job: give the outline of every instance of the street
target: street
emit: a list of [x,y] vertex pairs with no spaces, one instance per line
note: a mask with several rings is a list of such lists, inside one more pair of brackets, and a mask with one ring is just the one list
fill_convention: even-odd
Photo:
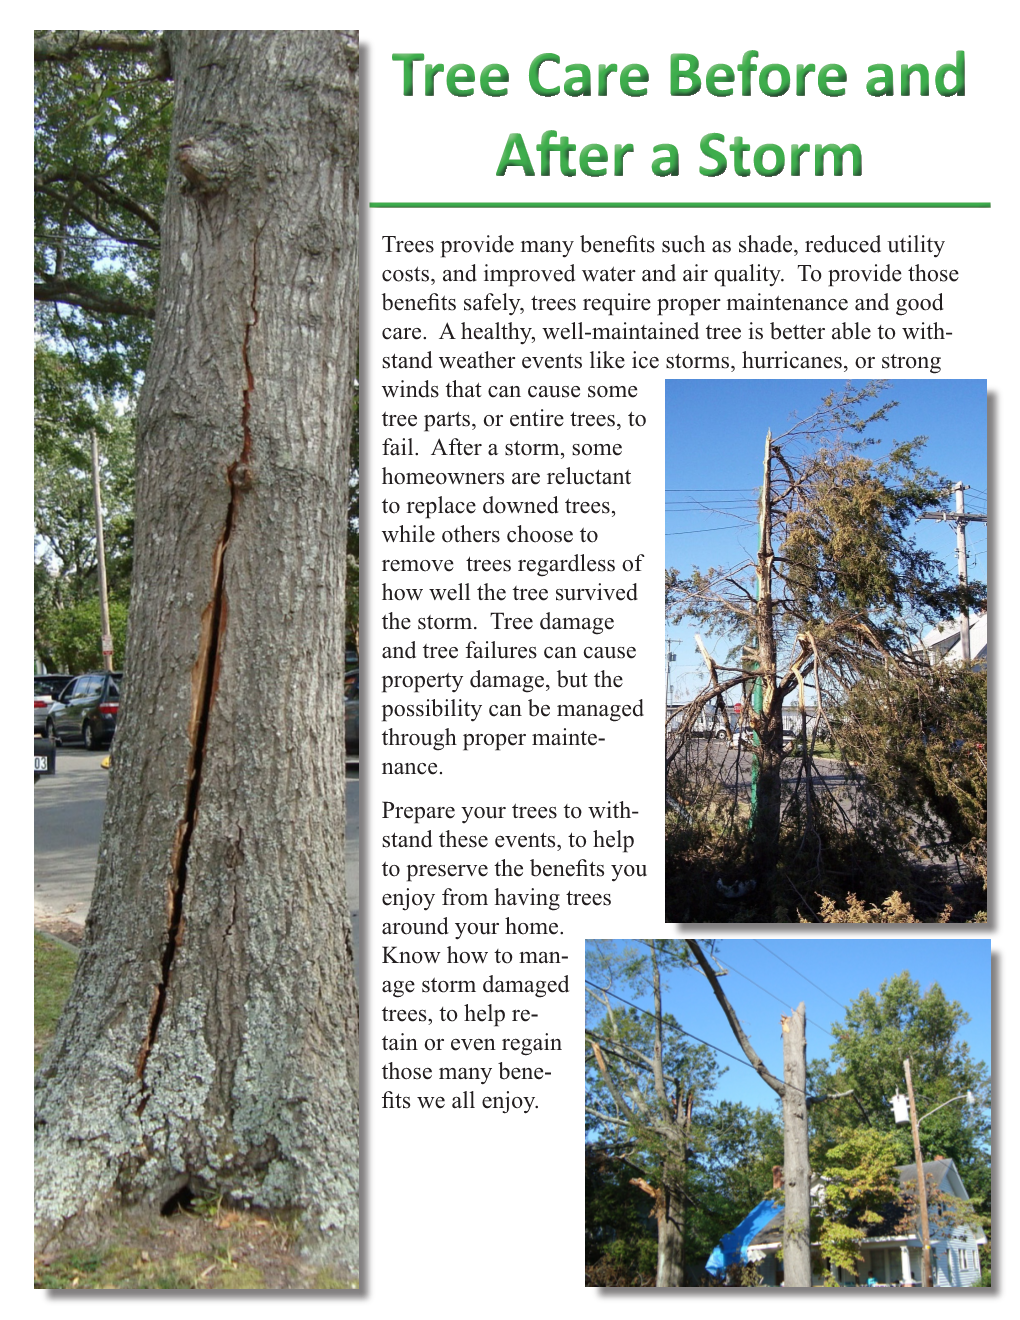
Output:
[[[35,787],[35,911],[37,921],[57,919],[80,926],[84,925],[93,886],[109,773],[100,766],[106,751],[89,752],[79,747],[58,748],[56,776],[40,778]],[[347,825],[345,841],[345,865],[356,972],[359,967],[359,771],[357,763],[347,766]]]
[[[689,742],[691,762],[711,767],[725,793],[733,793],[749,801],[752,767],[752,753],[749,745],[745,742],[737,752],[726,741],[696,737]],[[818,792],[827,791],[851,820],[856,818],[856,784],[843,763],[835,758],[816,757],[812,759],[811,770]],[[781,767],[784,803],[797,784],[802,763],[799,751],[786,756]],[[667,756],[677,754],[677,771],[681,770],[683,754],[674,740],[667,740]]]

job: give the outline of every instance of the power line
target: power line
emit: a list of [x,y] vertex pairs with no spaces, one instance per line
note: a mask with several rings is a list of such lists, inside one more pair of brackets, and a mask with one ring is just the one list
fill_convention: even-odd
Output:
[[[678,1026],[671,1026],[671,1030],[676,1030],[682,1035],[688,1037],[729,1058],[750,1068],[758,1074],[758,1070],[746,1059],[735,1055],[700,1038]],[[625,999],[617,994],[586,979],[585,984],[591,988],[616,999],[620,1002],[647,1016],[654,1018],[655,1014]],[[784,1082],[791,1089],[807,1096],[807,1092],[803,1091]]]
[[755,940],[755,942],[789,968],[801,976],[804,980],[829,998],[846,1012],[850,1012],[845,1006],[826,991],[808,978],[801,972],[783,959],[771,949],[759,940]]
[[[721,959],[717,959],[721,964],[742,977],[762,992],[768,995],[785,1007],[789,1007],[788,1001],[781,998],[757,983],[745,974],[731,964],[726,963]],[[828,1030],[812,1020],[808,1018],[807,1021],[813,1026],[831,1038],[836,1039]]]
[[[728,524],[720,527],[714,527],[702,529],[693,529],[676,532],[667,532],[665,536],[673,536],[697,534],[704,532],[711,532],[719,530],[733,530],[733,524]],[[750,526],[750,520],[740,520],[747,522]]]

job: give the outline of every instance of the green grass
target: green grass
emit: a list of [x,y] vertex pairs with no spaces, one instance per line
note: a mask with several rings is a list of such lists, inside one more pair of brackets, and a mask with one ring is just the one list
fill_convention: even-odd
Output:
[[39,1067],[42,1057],[53,1036],[59,1015],[70,990],[77,960],[75,952],[36,931],[34,937],[35,1027],[35,1069]]

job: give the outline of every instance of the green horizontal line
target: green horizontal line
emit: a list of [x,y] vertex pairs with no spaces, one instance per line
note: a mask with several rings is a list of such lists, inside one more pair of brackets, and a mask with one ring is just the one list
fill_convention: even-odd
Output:
[[989,209],[992,203],[973,201],[895,202],[856,202],[852,201],[832,202],[808,201],[778,202],[708,202],[686,201],[649,202],[565,201],[505,201],[483,202],[457,201],[402,201],[398,202],[369,202],[371,208],[394,209],[428,209],[457,208],[480,209],[633,209],[637,208],[650,209],[873,209]]

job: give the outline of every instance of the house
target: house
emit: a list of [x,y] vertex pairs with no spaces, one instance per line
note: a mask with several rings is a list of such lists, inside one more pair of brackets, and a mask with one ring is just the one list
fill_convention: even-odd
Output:
[[[914,654],[929,656],[932,661],[943,661],[948,664],[962,664],[961,624],[959,619],[941,623],[927,633],[921,640],[921,648]],[[969,616],[970,650],[972,663],[982,668],[987,665],[988,623],[987,611]]]
[[[922,1165],[929,1196],[929,1229],[933,1282],[935,1287],[969,1287],[979,1280],[981,1271],[978,1248],[987,1241],[981,1230],[954,1222],[942,1209],[933,1190],[964,1201],[968,1196],[952,1159],[936,1159]],[[921,1286],[922,1250],[919,1225],[910,1233],[902,1233],[902,1209],[890,1206],[882,1223],[872,1227],[862,1248],[864,1259],[860,1267],[860,1281],[874,1279],[876,1286]],[[783,1212],[781,1208],[763,1224],[755,1211],[743,1223],[757,1227],[753,1235],[740,1235],[742,1225],[726,1236],[705,1267],[711,1273],[720,1275],[719,1265],[725,1255],[725,1263],[755,1263],[766,1286],[780,1286],[783,1278],[782,1265],[776,1254],[782,1246]],[[895,1168],[903,1192],[916,1190],[917,1178],[915,1164]],[[814,1287],[823,1285],[824,1263],[815,1243],[812,1255]],[[837,1268],[836,1274],[839,1286],[857,1286],[854,1275]],[[824,1195],[824,1183],[812,1188],[812,1199],[817,1203]],[[763,1202],[758,1211],[773,1203]]]

